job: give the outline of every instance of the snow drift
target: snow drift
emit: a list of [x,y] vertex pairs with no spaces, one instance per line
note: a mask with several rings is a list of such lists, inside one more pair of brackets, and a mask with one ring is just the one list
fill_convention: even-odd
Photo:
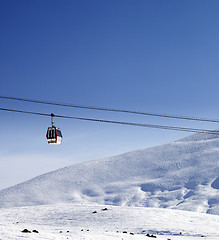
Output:
[[52,172],[42,175],[31,180],[0,191],[0,207],[7,207],[48,204],[65,202],[72,203],[89,203],[94,202],[100,204],[104,204],[128,206],[169,208],[215,214],[219,214],[219,136],[208,134],[197,134],[165,145],[127,153],[121,155],[93,161],[77,164]]

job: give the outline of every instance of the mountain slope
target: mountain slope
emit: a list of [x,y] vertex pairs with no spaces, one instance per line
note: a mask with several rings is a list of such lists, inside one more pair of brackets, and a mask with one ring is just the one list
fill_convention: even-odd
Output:
[[132,152],[104,159],[77,164],[46,174],[4,190],[0,191],[0,207],[6,207],[45,204],[61,202],[94,202],[102,204],[171,208],[216,214],[219,214],[219,136],[203,134],[197,134],[172,143],[160,146]]
[[[63,203],[61,204],[23,207],[4,209],[0,209],[0,235],[3,240],[27,239],[34,240],[83,240],[119,240],[123,239],[128,240],[148,240],[156,238],[156,240],[178,239],[179,240],[219,240],[219,216],[207,214],[168,209],[128,207],[121,207],[91,204],[75,204]],[[30,233],[20,232],[24,229],[29,229]],[[154,238],[149,238],[145,236],[154,236]],[[35,229],[37,233],[31,231]]]

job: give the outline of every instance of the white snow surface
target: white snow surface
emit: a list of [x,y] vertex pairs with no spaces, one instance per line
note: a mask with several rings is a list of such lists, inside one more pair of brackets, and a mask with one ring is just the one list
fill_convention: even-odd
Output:
[[[63,203],[61,204],[34,206],[11,208],[4,208],[0,209],[0,239],[5,240],[30,239],[33,240],[60,240],[64,239],[79,240],[145,240],[153,239],[166,240],[219,240],[219,216],[215,215],[168,209],[136,207],[112,206],[107,205]],[[29,232],[21,232],[26,228]]]
[[[127,206],[138,207],[167,208],[219,215],[219,136],[208,134],[197,134],[169,144],[127,153],[117,156],[77,164],[52,172],[39,176],[31,180],[0,191],[0,208],[6,208],[63,203],[85,204],[89,204],[93,203],[101,205]],[[23,171],[25,175],[25,165]]]

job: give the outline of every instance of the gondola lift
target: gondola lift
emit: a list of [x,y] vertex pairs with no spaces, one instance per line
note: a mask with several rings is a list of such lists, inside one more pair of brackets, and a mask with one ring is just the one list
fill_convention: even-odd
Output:
[[62,141],[62,134],[60,128],[55,127],[53,119],[54,115],[55,116],[52,112],[51,114],[51,125],[53,126],[49,127],[48,127],[46,135],[47,140],[48,144],[56,145],[60,145]]

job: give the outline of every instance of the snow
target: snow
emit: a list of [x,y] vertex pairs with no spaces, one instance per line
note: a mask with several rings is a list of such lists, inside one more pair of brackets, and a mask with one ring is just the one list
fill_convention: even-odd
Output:
[[62,203],[96,203],[104,205],[147,207],[153,207],[177,209],[204,213],[219,214],[219,160],[219,136],[208,134],[197,134],[169,144],[127,153],[117,156],[77,164],[48,173],[12,187],[0,191],[0,207],[10,207],[27,206]]
[[[203,239],[214,240],[219,240],[219,136],[203,134],[197,134],[172,143],[160,146],[127,153],[117,156],[77,164],[48,173],[6,189],[0,191],[0,240],[29,239],[44,239],[105,240],[131,240],[152,239],[154,235],[159,240],[199,240]],[[22,232],[25,228],[30,232]]]
[[[199,240],[203,239],[214,240],[219,239],[219,216],[171,209],[146,208],[140,207],[127,207],[90,204],[77,204],[64,203],[60,204],[11,208],[0,209],[0,239],[6,239],[10,240],[19,239],[48,239],[101,240],[111,240],[116,239],[131,240],[154,239],[145,235],[156,236],[158,240]],[[22,233],[23,229],[28,229],[31,233]],[[31,232],[36,229],[38,233]]]

